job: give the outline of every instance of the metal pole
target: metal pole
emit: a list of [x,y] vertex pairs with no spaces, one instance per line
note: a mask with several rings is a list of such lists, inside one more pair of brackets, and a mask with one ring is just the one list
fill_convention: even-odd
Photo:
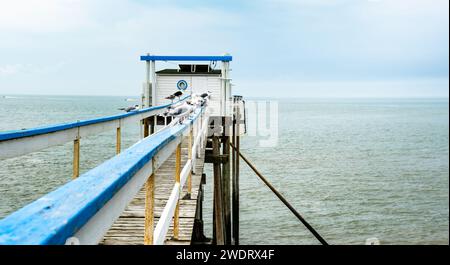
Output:
[[[153,60],[149,62],[149,77],[148,75],[149,80],[148,91],[149,89],[148,106],[155,106],[156,104],[156,82],[155,65],[155,61]],[[150,127],[150,134],[154,134],[156,132],[157,122],[157,115],[155,115],[146,119],[150,120],[149,121]]]
[[[243,156],[241,152],[238,150],[238,154],[263,182],[272,190],[275,194],[291,211],[305,226],[318,240],[318,241],[324,245],[329,245],[312,226],[303,218],[287,200],[274,188],[258,170],[251,164],[249,160]],[[231,143],[232,148],[236,149]]]
[[[150,96],[150,75],[151,77],[150,61],[146,61],[145,84],[144,82],[143,87],[143,98],[141,106],[141,110],[142,109],[150,106],[149,100]],[[149,135],[148,130],[148,124],[147,119],[145,119],[140,121],[141,135],[142,139]],[[147,53],[147,57],[151,54]]]
[[156,94],[156,68],[155,61],[153,60],[149,63],[151,63],[151,76],[152,80],[151,85],[151,101],[148,102],[151,104],[151,106],[155,106],[156,104],[156,99],[157,95]]
[[[150,93],[151,79],[150,81],[151,73],[151,66],[150,61],[146,61],[146,82],[144,86],[145,91],[144,92],[145,98],[144,103],[144,107],[149,107],[150,105]],[[146,54],[149,55],[151,54]]]

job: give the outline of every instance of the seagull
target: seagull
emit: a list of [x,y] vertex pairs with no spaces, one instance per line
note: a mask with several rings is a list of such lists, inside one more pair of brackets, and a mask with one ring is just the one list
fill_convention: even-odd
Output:
[[190,113],[194,108],[194,106],[193,105],[186,102],[172,109],[170,109],[164,114],[167,116],[185,116],[185,114]]
[[177,91],[172,95],[179,98],[180,100],[180,98],[183,93],[182,91]]
[[211,91],[207,91],[207,92],[201,94],[200,97],[205,98],[209,97],[211,95]]
[[176,98],[174,97],[178,97],[179,100],[180,98],[183,93],[182,91],[176,91],[176,92],[164,98],[166,99],[171,100],[173,104],[173,100]]
[[124,110],[126,112],[135,111],[139,110],[139,105],[134,105],[136,106],[131,106],[124,108],[119,108],[119,110]]
[[164,98],[170,100],[171,100],[172,104],[174,99],[175,99],[175,95],[171,94],[173,95],[170,95]]
[[210,97],[211,92],[209,91],[204,93],[203,93],[199,95],[195,94],[192,95],[192,102],[194,102],[198,105],[203,106],[207,103]]

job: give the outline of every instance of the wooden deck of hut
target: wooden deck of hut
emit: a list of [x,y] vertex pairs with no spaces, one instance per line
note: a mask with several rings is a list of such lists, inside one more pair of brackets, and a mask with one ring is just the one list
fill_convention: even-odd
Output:
[[[113,225],[104,237],[100,244],[109,245],[140,245],[144,244],[145,210],[145,186],[144,186]],[[202,207],[202,203],[196,203],[202,187],[202,177],[204,165],[205,151],[205,145],[201,149],[200,156],[197,160],[195,174],[192,174],[192,188],[190,197],[189,198],[187,185],[185,185],[180,196],[179,207],[180,212],[179,225],[179,238],[174,240],[173,233],[173,220],[170,226],[164,244],[169,245],[184,245],[191,244],[196,213],[198,207]],[[155,226],[158,221],[165,206],[175,182],[175,151],[168,160],[157,170],[154,183],[155,187],[154,220]],[[181,165],[183,166],[187,160],[187,145],[182,144]]]

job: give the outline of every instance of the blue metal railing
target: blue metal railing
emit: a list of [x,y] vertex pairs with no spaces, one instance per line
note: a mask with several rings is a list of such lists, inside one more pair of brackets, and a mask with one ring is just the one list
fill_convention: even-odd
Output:
[[78,178],[64,185],[13,213],[0,221],[0,244],[64,244],[68,238],[77,232],[119,191],[131,180],[136,173],[152,160],[155,154],[181,135],[199,116],[204,109],[197,109],[195,113],[187,122],[175,125],[142,140],[121,153],[82,175]]
[[75,122],[65,123],[40,127],[30,129],[22,130],[16,130],[10,131],[0,132],[0,141],[10,140],[14,139],[45,134],[66,130],[78,127],[81,127],[110,121],[117,120],[151,111],[157,110],[161,109],[166,108],[181,101],[187,100],[190,96],[185,96],[185,97],[176,102],[169,104],[151,107],[136,111],[115,115],[87,120],[83,120]]

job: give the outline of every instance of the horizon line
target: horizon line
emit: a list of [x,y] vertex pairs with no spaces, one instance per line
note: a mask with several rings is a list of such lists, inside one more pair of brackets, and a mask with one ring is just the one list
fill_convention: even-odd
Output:
[[[449,99],[449,96],[303,96],[305,97],[299,96],[282,97],[272,96],[252,96],[248,95],[248,96],[243,95],[244,97],[251,98],[262,98],[285,99]],[[116,95],[94,94],[89,95],[87,94],[45,94],[23,93],[12,94],[14,93],[8,94],[0,93],[1,96],[62,96],[71,96],[94,97],[122,97],[135,98],[139,99],[141,95]]]

